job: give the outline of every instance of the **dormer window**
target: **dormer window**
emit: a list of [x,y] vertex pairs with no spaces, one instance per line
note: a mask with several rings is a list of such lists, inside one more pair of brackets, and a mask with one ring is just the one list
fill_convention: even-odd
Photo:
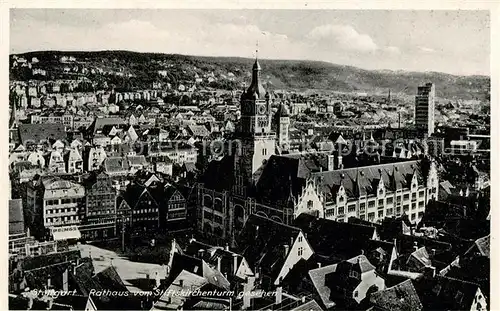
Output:
[[343,203],[344,201],[344,197],[343,196],[339,196],[339,200],[338,198],[339,203]]
[[353,270],[351,270],[349,274],[350,277],[358,279],[356,278],[359,278],[359,273],[357,271]]

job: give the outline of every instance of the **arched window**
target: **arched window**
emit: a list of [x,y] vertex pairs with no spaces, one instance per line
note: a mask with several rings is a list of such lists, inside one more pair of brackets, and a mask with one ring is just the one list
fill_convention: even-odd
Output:
[[213,203],[212,199],[209,195],[205,195],[203,198],[203,206],[204,206],[211,209],[213,208]]
[[222,213],[223,211],[223,203],[221,199],[219,198],[215,198],[214,203],[214,208],[213,206],[214,210],[215,210]]

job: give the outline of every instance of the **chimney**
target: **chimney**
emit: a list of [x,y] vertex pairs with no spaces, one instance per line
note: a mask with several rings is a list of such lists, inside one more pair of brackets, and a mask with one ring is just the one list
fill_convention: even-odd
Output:
[[302,296],[301,301],[303,303],[307,302],[306,301],[306,296]]
[[221,257],[217,257],[217,269],[220,273],[221,271],[221,262],[222,258]]
[[51,276],[49,275],[47,279],[47,289],[50,289],[52,284],[51,283]]
[[415,252],[416,251],[419,249],[418,244],[417,240],[416,242],[415,240],[413,248]]
[[229,251],[229,245],[230,244],[226,243],[225,248],[226,251]]
[[182,289],[183,285],[183,280],[181,279],[179,279],[179,285]]
[[235,275],[237,274],[238,264],[238,258],[236,254],[233,254],[233,274]]
[[337,169],[343,169],[343,165],[342,160],[343,158],[341,154],[340,153],[337,157],[338,166]]
[[67,267],[63,273],[62,277],[63,277],[62,285],[63,287],[63,291],[66,292],[69,290],[68,287],[68,276],[69,272]]
[[282,302],[283,289],[282,287],[281,280],[281,276],[278,282],[280,282],[279,283],[276,289],[276,299],[275,304],[281,304]]
[[321,262],[319,262],[317,263],[318,267],[319,268],[323,267],[322,266]]
[[436,254],[436,250],[435,249],[431,249],[431,251],[430,258],[433,259],[434,258]]
[[199,258],[202,259],[203,258],[204,250],[205,249],[200,249],[198,252]]
[[436,267],[432,266],[428,267],[425,267],[424,273],[424,277],[425,276],[429,278],[434,278],[436,275]]
[[284,256],[286,259],[287,254],[288,256],[289,250],[289,245],[285,244],[284,247]]
[[[255,278],[251,278],[248,280],[249,281],[245,283],[243,288],[244,292],[250,292],[253,290]],[[243,295],[243,309],[246,310],[251,308],[251,299],[250,295]]]
[[158,271],[155,271],[155,287],[158,288],[159,288],[161,284],[160,277]]
[[328,155],[328,171],[333,171],[335,169],[334,160],[334,155]]

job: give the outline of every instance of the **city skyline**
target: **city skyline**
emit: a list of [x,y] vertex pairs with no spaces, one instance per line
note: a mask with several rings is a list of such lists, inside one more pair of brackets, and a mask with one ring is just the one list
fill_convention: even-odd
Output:
[[[372,70],[436,71],[458,75],[489,75],[490,28],[488,11],[429,11],[311,10],[170,10],[42,9],[11,9],[10,22],[10,53],[14,54],[40,50],[84,51],[111,50],[127,50],[141,52],[171,53],[192,55],[254,57],[257,41],[260,59],[294,59],[322,61]],[[467,45],[456,45],[467,37]],[[103,34],[97,37],[94,33]]]

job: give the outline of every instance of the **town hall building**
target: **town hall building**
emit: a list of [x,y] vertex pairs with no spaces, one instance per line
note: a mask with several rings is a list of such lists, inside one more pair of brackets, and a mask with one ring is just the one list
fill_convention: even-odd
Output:
[[303,213],[345,222],[350,216],[377,223],[384,218],[406,214],[412,222],[417,223],[422,216],[428,201],[437,198],[438,178],[435,163],[427,158],[414,160],[374,157],[375,161],[345,168],[340,151],[341,145],[334,151],[287,154],[288,132],[290,122],[287,109],[281,104],[274,116],[271,109],[272,95],[264,89],[261,79],[261,66],[256,58],[252,71],[252,80],[250,86],[241,96],[241,116],[239,124],[233,136],[226,140],[227,149],[224,157],[210,162],[197,189],[197,224],[198,230],[216,242],[234,242],[249,215],[255,214],[288,224]]

